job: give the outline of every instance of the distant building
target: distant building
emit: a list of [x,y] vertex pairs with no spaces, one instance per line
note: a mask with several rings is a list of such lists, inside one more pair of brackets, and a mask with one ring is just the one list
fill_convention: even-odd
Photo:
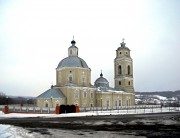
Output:
[[56,85],[53,86],[48,90],[41,94],[37,98],[37,106],[42,107],[54,107],[57,105],[77,105],[80,107],[98,107],[109,108],[123,106],[131,106],[135,104],[135,100],[133,80],[133,62],[130,56],[130,51],[128,47],[126,47],[124,41],[122,42],[120,47],[116,51],[116,57],[114,61],[114,74],[115,88],[111,88],[107,79],[103,77],[102,71],[99,78],[95,82],[93,86],[91,83],[91,70],[83,59],[78,56],[78,49],[75,45],[76,43],[73,39],[71,42],[72,45],[68,48],[68,57],[61,60],[56,69]]

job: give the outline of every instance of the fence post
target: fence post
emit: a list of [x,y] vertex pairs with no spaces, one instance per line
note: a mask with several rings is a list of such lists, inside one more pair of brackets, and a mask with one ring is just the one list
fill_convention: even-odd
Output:
[[79,106],[76,106],[76,113],[79,112]]
[[6,114],[10,113],[9,112],[9,108],[8,105],[5,105],[4,108],[3,112]]
[[56,106],[56,114],[60,114],[60,106]]

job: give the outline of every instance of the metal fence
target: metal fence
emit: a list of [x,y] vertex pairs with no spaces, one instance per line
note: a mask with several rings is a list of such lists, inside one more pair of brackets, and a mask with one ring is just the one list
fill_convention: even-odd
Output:
[[163,107],[160,105],[137,105],[135,106],[124,106],[109,108],[111,107],[102,108],[104,107],[97,107],[85,108],[87,107],[79,108],[80,113],[81,112],[105,112],[103,113],[107,112],[114,113],[112,112],[117,113],[146,113],[161,112],[167,112],[180,111],[180,107]]
[[[83,107],[79,108],[79,112],[92,112],[115,113],[147,113],[164,112],[169,112],[180,111],[180,107],[163,107],[160,105],[138,105],[134,106],[123,106],[110,108],[110,107],[103,108],[101,107]],[[50,113],[54,114],[56,113],[56,109],[55,108],[41,107],[30,106],[13,105],[9,105],[9,112],[12,113],[37,113],[50,114]],[[4,107],[4,105],[0,105],[0,111],[3,111]]]
[[[50,113],[55,114],[55,108],[51,108],[45,107],[41,108],[39,107],[27,106],[13,105],[8,105],[9,109],[9,112],[12,113],[42,113],[46,114]],[[4,105],[0,105],[0,110],[2,111],[4,109]]]

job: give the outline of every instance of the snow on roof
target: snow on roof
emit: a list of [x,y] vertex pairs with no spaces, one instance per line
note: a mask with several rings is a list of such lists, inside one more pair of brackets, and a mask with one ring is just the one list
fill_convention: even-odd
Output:
[[140,99],[135,99],[136,102],[141,101],[143,100]]
[[104,87],[98,87],[97,90],[97,92],[106,92],[119,93],[127,93],[124,91],[122,91],[114,89],[109,87],[110,88]]

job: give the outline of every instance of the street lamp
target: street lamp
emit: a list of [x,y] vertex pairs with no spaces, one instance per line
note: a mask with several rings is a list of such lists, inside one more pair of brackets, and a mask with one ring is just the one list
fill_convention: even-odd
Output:
[[26,103],[28,107],[28,100],[29,100],[28,98],[26,102]]
[[115,92],[112,92],[112,111],[113,109],[114,104],[113,106],[114,103],[113,94]]
[[6,96],[6,103],[8,106],[8,96]]
[[51,105],[53,109],[53,103],[52,99],[53,97],[51,95]]
[[[117,105],[119,102],[119,97],[118,95],[118,100]],[[118,114],[119,112],[119,104],[118,106]]]
[[101,98],[101,113],[102,111],[102,96]]

